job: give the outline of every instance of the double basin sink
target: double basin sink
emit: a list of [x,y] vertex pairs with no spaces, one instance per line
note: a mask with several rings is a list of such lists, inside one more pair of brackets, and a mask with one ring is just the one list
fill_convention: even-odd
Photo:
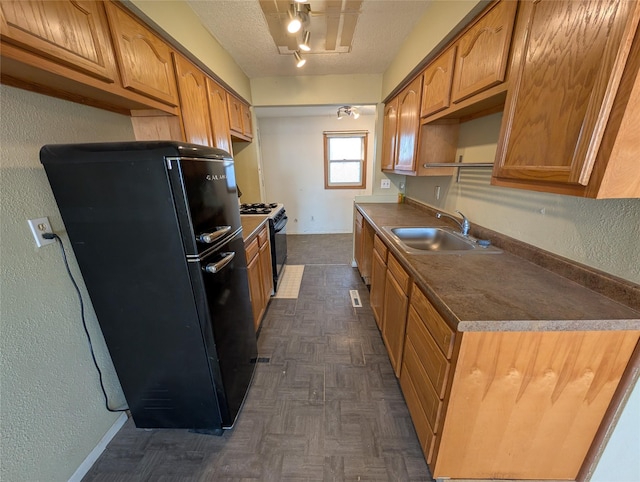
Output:
[[451,229],[444,227],[434,227],[425,226],[421,227],[382,227],[384,231],[397,241],[400,246],[405,252],[413,254],[432,254],[436,253],[451,254],[478,253],[497,254],[503,252],[485,241],[476,239],[470,236],[465,236]]

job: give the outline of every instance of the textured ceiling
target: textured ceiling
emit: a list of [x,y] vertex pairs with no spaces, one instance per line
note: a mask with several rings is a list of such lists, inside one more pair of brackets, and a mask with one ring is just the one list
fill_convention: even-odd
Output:
[[431,0],[362,0],[350,51],[341,53],[318,52],[322,47],[320,35],[313,24],[322,22],[322,12],[328,2],[323,0],[308,0],[311,10],[310,20],[312,52],[302,54],[308,61],[302,68],[296,68],[292,54],[286,49],[279,49],[270,33],[266,18],[258,0],[186,0],[192,9],[222,46],[235,60],[248,77],[345,74],[370,74],[383,73],[396,55],[403,41],[427,8]]

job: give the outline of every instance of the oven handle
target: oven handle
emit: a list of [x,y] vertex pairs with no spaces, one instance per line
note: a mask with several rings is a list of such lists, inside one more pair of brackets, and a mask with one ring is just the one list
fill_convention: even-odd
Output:
[[222,226],[218,227],[217,226],[215,231],[210,233],[204,233],[200,234],[197,238],[198,241],[203,243],[210,244],[214,242],[217,239],[227,234],[231,230],[231,226]]
[[203,270],[209,273],[214,274],[219,272],[234,259],[236,252],[221,252],[222,259],[215,263],[211,263],[206,265]]
[[288,218],[289,217],[285,216],[278,222],[278,226],[281,225],[283,225],[280,227],[278,229],[276,225],[274,228],[274,233],[276,234],[280,232],[285,229],[287,222]]

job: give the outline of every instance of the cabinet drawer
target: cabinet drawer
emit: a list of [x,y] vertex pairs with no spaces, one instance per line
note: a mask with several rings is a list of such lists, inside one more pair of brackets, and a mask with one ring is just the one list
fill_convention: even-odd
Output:
[[387,254],[388,250],[386,246],[378,236],[379,235],[375,235],[374,240],[374,249],[378,254],[385,264],[387,260]]
[[260,248],[268,243],[268,231],[266,227],[266,226],[262,228],[262,229],[258,235],[258,240]]
[[393,255],[389,252],[387,263],[388,270],[392,273],[399,286],[400,286],[406,295],[409,291],[409,276],[404,269]]
[[431,336],[423,322],[413,307],[410,307],[406,333],[407,341],[410,341],[418,355],[420,363],[430,380],[439,398],[443,399],[446,386],[446,382],[450,367],[450,364],[444,356]]
[[259,251],[259,246],[258,237],[254,237],[249,244],[245,246],[246,256],[247,263],[250,263],[257,255]]
[[400,378],[400,383],[405,400],[426,460],[430,464],[432,460],[435,436],[432,430],[422,407],[420,403],[416,388],[410,376],[405,362],[403,365],[402,374]]
[[433,387],[421,363],[415,347],[409,340],[405,345],[402,375],[406,369],[413,383],[419,401],[426,416],[433,433],[438,433],[438,422],[442,406],[442,402]]
[[453,351],[454,334],[447,324],[438,313],[418,287],[414,285],[414,287],[411,298],[411,304],[424,323],[438,346],[442,351],[447,359],[450,359]]

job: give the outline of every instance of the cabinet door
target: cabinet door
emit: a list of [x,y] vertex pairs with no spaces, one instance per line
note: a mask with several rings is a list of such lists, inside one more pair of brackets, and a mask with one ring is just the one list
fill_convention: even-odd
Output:
[[460,39],[456,44],[457,49],[452,91],[452,102],[458,102],[504,81],[512,35],[515,14],[518,2],[504,0],[497,3],[478,20]]
[[382,154],[381,159],[381,170],[393,170],[395,165],[396,153],[397,129],[398,118],[397,114],[398,104],[398,98],[396,97],[386,104],[384,109],[383,128]]
[[209,103],[209,110],[213,136],[213,146],[222,149],[232,154],[232,147],[230,134],[228,112],[226,91],[217,83],[207,76],[206,80]]
[[243,103],[237,98],[231,94],[227,93],[227,100],[229,119],[230,130],[236,133],[242,134],[243,130],[242,124],[243,120],[242,105]]
[[113,3],[106,2],[105,6],[109,20],[116,53],[116,57],[120,70],[122,83],[125,88],[173,106],[178,106],[178,96],[172,60],[170,47],[146,27]]
[[205,76],[203,72],[190,62],[182,57],[174,54],[180,99],[182,118],[187,142],[204,145],[213,146],[213,140],[210,123]]
[[254,320],[254,326],[257,331],[259,326],[264,304],[264,299],[261,276],[259,256],[255,256],[247,265],[247,271],[249,284],[249,288],[252,307]]
[[[392,366],[397,377],[400,376],[402,357],[404,347],[406,322],[408,303],[408,297],[402,287],[400,282],[395,278],[391,270],[387,270],[385,284],[383,326],[382,334]],[[388,258],[392,259],[391,254]]]
[[383,320],[384,294],[386,279],[386,262],[381,257],[375,249],[373,255],[371,279],[370,302],[374,317],[378,327],[381,331],[383,328],[382,322]]
[[455,58],[456,47],[454,46],[443,53],[426,68],[423,74],[422,101],[421,102],[421,116],[425,117],[449,107]]
[[253,137],[252,120],[252,116],[251,111],[249,106],[243,103],[242,106],[242,132],[245,137],[251,138]]
[[517,30],[516,41],[522,44],[523,51],[519,63],[515,67],[516,76],[507,96],[494,172],[496,178],[526,181],[545,185],[584,186],[588,184],[631,44],[638,22],[638,2],[600,0],[576,2],[567,0],[555,1],[525,2]]
[[363,242],[363,225],[364,221],[363,217],[359,211],[355,209],[354,216],[354,257],[358,268],[361,273],[363,262],[362,250]]
[[108,28],[102,2],[76,1],[4,1],[0,2],[0,36],[3,42],[7,42],[36,53],[80,72],[109,83],[115,82],[118,77],[113,53],[109,39]]
[[396,170],[411,171],[415,171],[416,167],[416,158],[418,135],[420,116],[420,105],[422,81],[422,75],[412,82],[400,93],[398,103],[398,121],[396,162],[394,167]]
[[265,310],[273,291],[273,280],[272,261],[270,248],[270,244],[267,242],[260,247],[259,257],[260,261],[260,268],[261,284],[263,292],[263,307]]

